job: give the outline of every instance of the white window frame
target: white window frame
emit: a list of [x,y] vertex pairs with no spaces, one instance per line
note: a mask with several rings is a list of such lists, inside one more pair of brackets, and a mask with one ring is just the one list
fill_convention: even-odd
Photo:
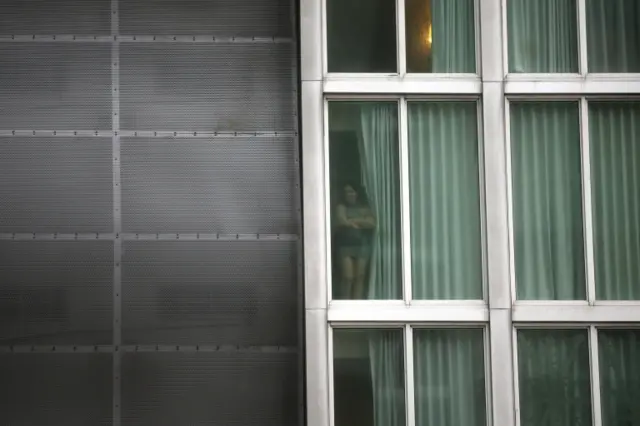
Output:
[[481,321],[473,322],[412,322],[403,321],[378,323],[354,321],[330,322],[328,328],[329,342],[328,346],[329,362],[330,422],[329,426],[335,426],[334,371],[334,353],[333,332],[340,329],[359,330],[403,330],[404,373],[406,426],[416,426],[415,409],[415,373],[414,366],[415,362],[413,344],[413,330],[447,330],[466,330],[471,329],[482,330],[483,342],[484,369],[485,385],[485,399],[486,425],[492,425],[491,394],[491,372],[488,360],[490,353],[490,346],[488,324]]
[[406,68],[406,41],[405,0],[395,0],[396,18],[396,57],[397,73],[328,73],[328,44],[326,6],[328,0],[320,0],[322,4],[322,74],[324,78],[324,92],[336,94],[343,93],[360,93],[419,94],[423,93],[436,94],[480,94],[482,90],[480,74],[482,65],[480,42],[480,4],[482,0],[473,0],[474,6],[474,28],[476,44],[475,57],[476,73],[407,73]]
[[540,93],[553,94],[573,94],[577,95],[596,94],[617,94],[636,93],[640,92],[640,73],[593,73],[588,71],[587,42],[586,4],[587,0],[576,0],[576,22],[578,45],[578,62],[579,68],[577,73],[509,73],[508,40],[508,18],[507,9],[509,0],[502,0],[502,19],[504,23],[502,27],[503,58],[503,68],[505,72],[505,93],[513,95],[518,94],[536,94]]

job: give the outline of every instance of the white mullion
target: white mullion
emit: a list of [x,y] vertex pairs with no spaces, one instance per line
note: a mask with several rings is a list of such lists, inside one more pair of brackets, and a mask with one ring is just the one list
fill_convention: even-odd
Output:
[[333,299],[333,284],[332,261],[331,251],[332,253],[331,229],[333,225],[331,218],[330,188],[329,163],[329,106],[330,102],[326,97],[323,101],[323,133],[322,137],[324,158],[323,162],[324,174],[323,178],[324,182],[323,186],[325,211],[325,244],[326,250],[325,254],[326,264],[327,298],[330,304]]
[[587,49],[587,39],[586,16],[586,0],[578,0],[577,5],[577,9],[578,28],[579,32],[578,36],[579,58],[579,71],[581,75],[585,76],[588,72]]
[[402,256],[403,278],[403,292],[406,305],[410,304],[412,299],[411,251],[410,240],[411,235],[410,224],[410,212],[409,153],[408,130],[408,107],[406,98],[400,99],[400,109],[399,113],[400,125],[400,159],[401,181],[401,210]]
[[586,260],[587,286],[587,299],[590,305],[594,304],[596,300],[595,277],[594,252],[593,227],[592,201],[591,196],[591,178],[590,155],[589,126],[588,103],[586,99],[582,98],[580,102],[580,117],[582,180],[583,210],[585,238],[584,236]]
[[398,74],[403,78],[406,74],[406,35],[405,4],[405,0],[396,0],[397,36],[397,66]]
[[505,97],[505,112],[504,116],[505,124],[505,147],[506,151],[505,158],[507,174],[507,209],[508,231],[509,271],[509,277],[512,303],[515,303],[517,296],[516,281],[515,258],[514,226],[513,197],[513,181],[512,177],[511,144],[510,119],[510,100]]
[[329,323],[327,326],[327,338],[328,342],[327,346],[328,358],[328,371],[329,401],[329,426],[335,426],[335,404],[334,400],[335,396],[334,385],[335,385],[334,376],[334,351],[333,346],[334,342],[333,335],[334,329]]
[[406,422],[406,426],[415,426],[415,380],[414,370],[413,329],[410,325],[406,325],[404,330],[405,340],[405,368],[406,404],[407,409],[406,413],[407,417]]
[[596,326],[591,326],[589,338],[590,351],[591,381],[590,379],[592,399],[593,423],[596,426],[602,426],[601,398],[600,389],[599,362],[598,333]]
[[513,326],[512,334],[513,366],[514,388],[515,417],[515,426],[521,426],[520,417],[520,408],[519,377],[518,358],[518,354],[517,350],[518,346],[517,333],[517,328]]

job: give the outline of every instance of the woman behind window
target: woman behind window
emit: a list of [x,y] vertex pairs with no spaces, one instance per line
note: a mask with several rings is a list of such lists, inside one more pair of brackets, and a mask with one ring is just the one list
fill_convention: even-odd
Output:
[[341,287],[339,297],[343,299],[363,299],[365,295],[364,287],[368,263],[370,258],[372,235],[376,225],[374,216],[366,201],[365,193],[353,184],[345,184],[342,188],[342,198],[336,209],[336,222],[337,226],[336,239],[336,244],[338,259],[341,270]]

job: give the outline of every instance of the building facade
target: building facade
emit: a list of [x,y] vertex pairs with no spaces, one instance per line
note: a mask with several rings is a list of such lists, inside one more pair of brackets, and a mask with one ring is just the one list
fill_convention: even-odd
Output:
[[380,425],[628,425],[640,423],[637,399],[640,393],[640,230],[638,226],[640,183],[640,56],[640,2],[591,0],[301,1],[301,47],[307,370],[307,420],[313,426]]

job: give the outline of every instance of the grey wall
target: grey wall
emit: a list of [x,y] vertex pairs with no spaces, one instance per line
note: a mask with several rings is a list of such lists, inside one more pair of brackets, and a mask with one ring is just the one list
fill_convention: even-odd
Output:
[[0,423],[14,426],[255,424],[266,425],[295,425],[303,420],[303,382],[301,213],[298,134],[298,85],[295,0],[4,0],[0,4]]

